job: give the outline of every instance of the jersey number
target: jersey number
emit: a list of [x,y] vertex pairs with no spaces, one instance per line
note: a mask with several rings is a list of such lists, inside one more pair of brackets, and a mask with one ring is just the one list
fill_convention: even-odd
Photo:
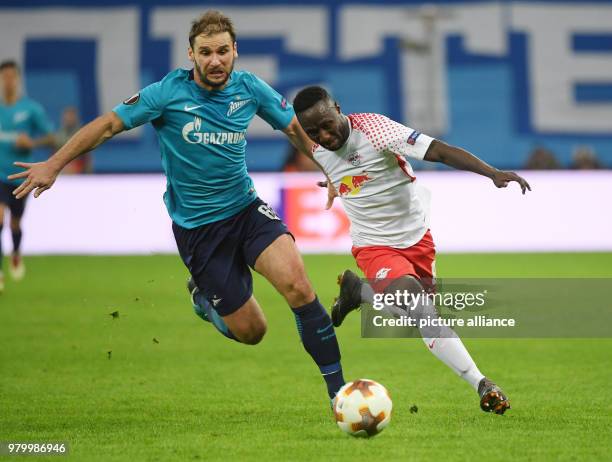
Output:
[[265,204],[263,204],[258,207],[259,212],[267,217],[272,220],[280,220],[280,218],[273,209],[269,206]]

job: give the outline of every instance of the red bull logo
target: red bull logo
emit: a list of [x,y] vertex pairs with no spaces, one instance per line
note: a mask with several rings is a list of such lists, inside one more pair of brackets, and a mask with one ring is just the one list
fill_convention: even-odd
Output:
[[338,190],[339,196],[354,195],[358,194],[362,187],[364,183],[373,179],[365,171],[362,175],[350,176],[344,176],[341,181]]

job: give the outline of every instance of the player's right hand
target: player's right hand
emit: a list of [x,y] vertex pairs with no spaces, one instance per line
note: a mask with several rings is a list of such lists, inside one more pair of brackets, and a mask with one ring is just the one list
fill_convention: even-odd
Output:
[[493,176],[492,180],[497,188],[506,188],[510,182],[517,182],[521,188],[523,196],[527,190],[531,191],[531,187],[526,180],[514,172],[505,171],[501,171],[497,170]]
[[32,163],[18,162],[14,162],[14,165],[26,169],[22,172],[8,176],[8,180],[25,179],[23,183],[12,192],[17,199],[21,199],[29,194],[34,189],[34,197],[38,197],[43,192],[51,187],[54,183],[59,172],[46,162]]
[[317,182],[317,185],[321,187],[327,188],[328,196],[328,198],[326,206],[326,210],[328,210],[332,207],[334,199],[339,196],[339,195],[336,189],[331,182],[327,181],[319,181],[321,182]]

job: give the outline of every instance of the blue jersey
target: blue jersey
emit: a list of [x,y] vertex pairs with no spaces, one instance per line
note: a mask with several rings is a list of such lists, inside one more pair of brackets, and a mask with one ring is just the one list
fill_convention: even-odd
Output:
[[31,99],[26,97],[22,97],[12,105],[7,105],[0,101],[0,181],[9,184],[18,185],[25,180],[8,180],[6,176],[23,171],[23,169],[12,164],[17,161],[26,162],[31,162],[31,150],[16,149],[15,140],[19,134],[25,134],[31,138],[35,138],[49,134],[52,130],[52,126],[46,115],[42,106]]
[[260,116],[275,129],[285,129],[295,115],[292,106],[280,95],[262,80],[249,72],[234,71],[224,89],[209,91],[199,86],[193,79],[193,71],[179,69],[170,73],[163,79],[144,88],[140,92],[113,109],[120,118],[127,130],[151,121],[158,137],[163,168],[167,178],[167,187],[164,196],[164,202],[173,221],[184,228],[193,228],[234,216],[257,198],[252,181],[247,172],[245,156],[247,127],[256,114]]

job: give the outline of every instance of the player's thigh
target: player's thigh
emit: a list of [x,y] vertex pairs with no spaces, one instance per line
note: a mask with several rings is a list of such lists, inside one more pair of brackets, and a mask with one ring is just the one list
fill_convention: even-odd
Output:
[[274,287],[285,297],[291,306],[295,307],[308,303],[314,299],[314,293],[305,271],[303,261],[292,237],[284,224],[273,210],[265,203],[258,198],[249,209],[243,232],[243,242],[242,246],[245,259],[249,265],[271,282]]
[[264,249],[255,262],[255,270],[264,276],[287,300],[292,307],[300,306],[310,302],[314,299],[315,295],[311,284],[307,276],[302,258],[292,237],[288,233],[280,236],[273,242],[269,246]]
[[267,323],[263,312],[255,298],[252,295],[240,308],[227,315],[223,316],[223,320],[233,334],[244,343],[253,344],[259,343],[265,334],[267,329]]

